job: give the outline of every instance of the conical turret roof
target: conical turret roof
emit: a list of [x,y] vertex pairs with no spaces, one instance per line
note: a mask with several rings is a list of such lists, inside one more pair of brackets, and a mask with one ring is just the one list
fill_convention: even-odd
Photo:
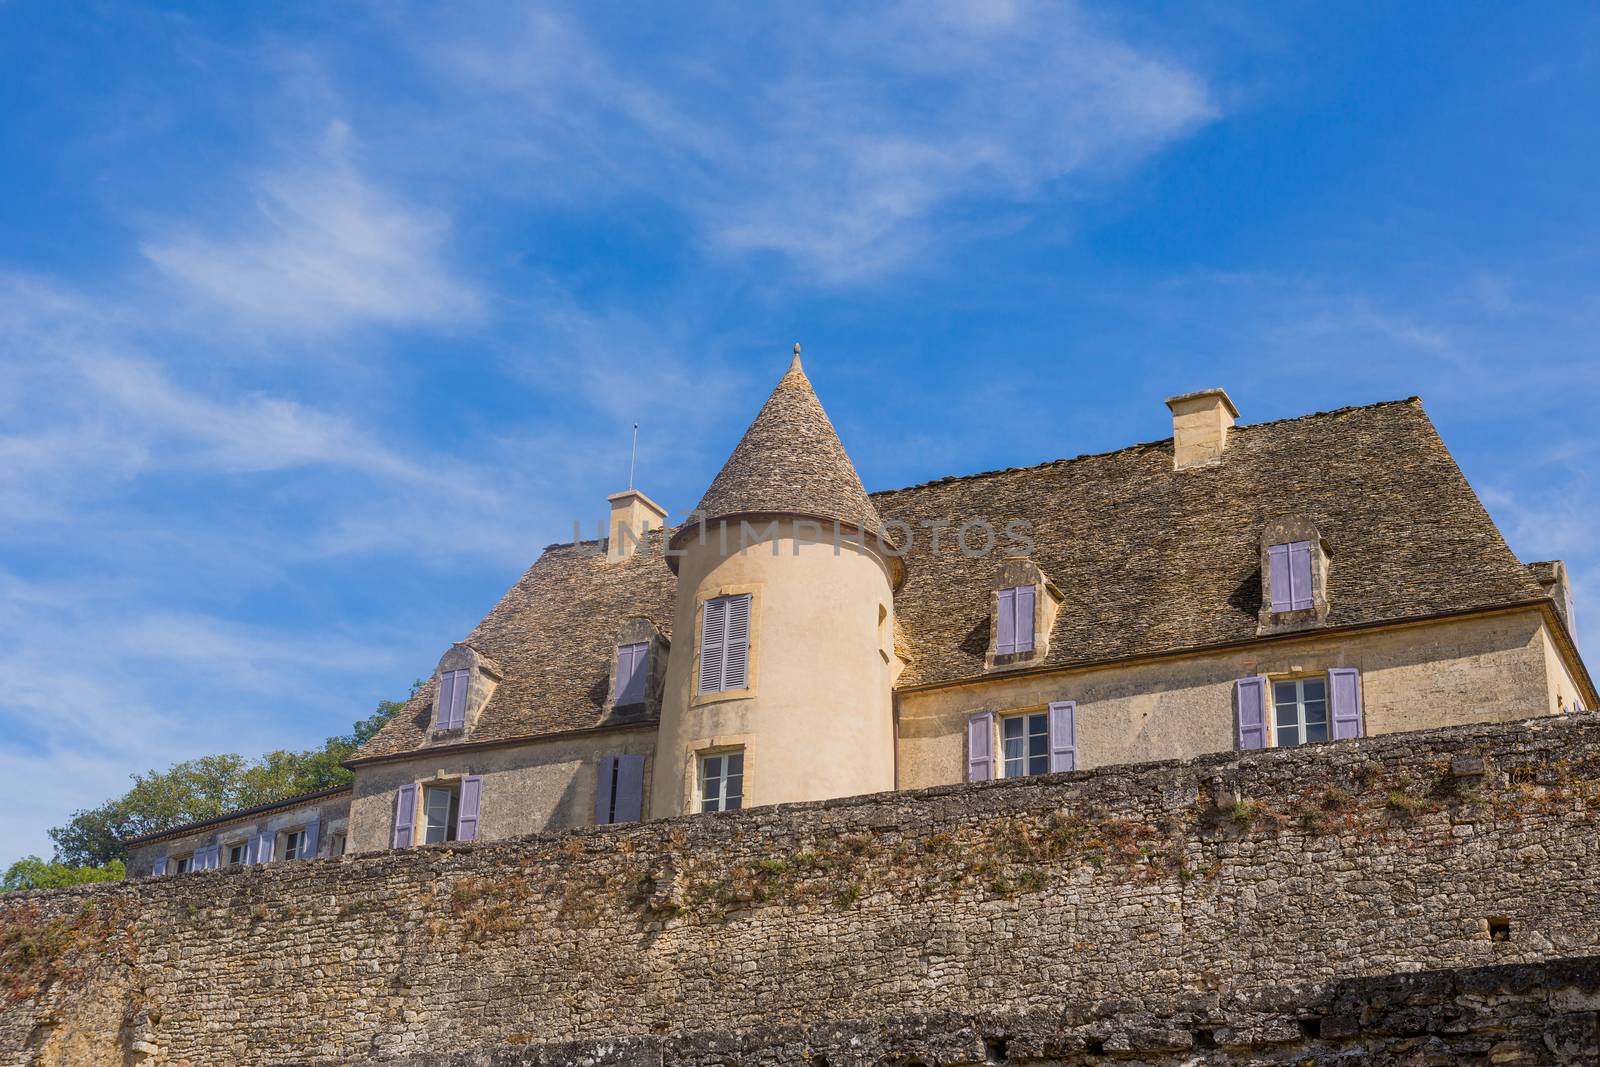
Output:
[[697,506],[707,521],[744,514],[791,514],[837,521],[889,541],[880,517],[805,374],[797,351],[792,363]]

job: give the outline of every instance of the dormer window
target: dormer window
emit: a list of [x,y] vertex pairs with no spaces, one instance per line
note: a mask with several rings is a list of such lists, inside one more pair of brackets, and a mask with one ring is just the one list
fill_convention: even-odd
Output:
[[616,694],[615,705],[622,706],[638,704],[645,701],[649,642],[641,642],[618,645],[617,656],[615,690]]
[[1051,632],[1062,603],[1062,593],[1035,562],[1025,557],[1011,557],[1003,561],[990,585],[990,638],[985,660],[986,670],[1018,669],[1040,664],[1048,657]]
[[1260,532],[1261,604],[1258,619],[1258,635],[1298,631],[1326,624],[1329,611],[1328,583],[1330,551],[1315,522],[1307,516],[1286,516],[1267,522]]
[[469,683],[469,671],[464,669],[441,671],[436,729],[459,729],[464,727]]
[[1034,649],[1035,625],[1035,586],[1027,585],[999,590],[998,597],[996,656],[1030,652]]

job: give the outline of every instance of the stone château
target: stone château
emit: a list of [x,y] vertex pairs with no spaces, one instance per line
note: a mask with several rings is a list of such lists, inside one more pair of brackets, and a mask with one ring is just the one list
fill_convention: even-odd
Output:
[[1324,741],[1569,712],[1600,703],[1574,642],[1572,594],[1561,562],[1518,562],[1414,398],[1246,426],[1220,388],[1170,398],[1173,438],[1100,454],[868,494],[802,368],[798,354],[688,520],[668,529],[666,511],[636,489],[611,495],[607,538],[550,546],[472,632],[447,648],[423,689],[349,763],[355,784],[131,841],[133,876],[525,835],[542,831]]

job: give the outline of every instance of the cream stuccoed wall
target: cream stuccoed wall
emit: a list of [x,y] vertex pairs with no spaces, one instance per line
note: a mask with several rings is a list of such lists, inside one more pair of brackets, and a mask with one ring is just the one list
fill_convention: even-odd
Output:
[[[725,546],[715,525],[682,547],[674,621],[674,644],[663,695],[652,811],[663,816],[691,810],[696,805],[698,752],[741,745],[745,751],[744,802],[746,806],[857,795],[894,788],[891,668],[894,617],[890,570],[875,552],[847,542],[836,553],[831,532],[794,520],[750,521],[749,547],[742,551],[738,522],[731,524]],[[748,690],[702,695],[696,692],[701,604],[711,597],[748,592],[752,594]]]
[[1549,625],[1543,629],[1543,646],[1547,668],[1546,673],[1548,689],[1547,696],[1551,707],[1561,707],[1571,711],[1576,703],[1592,711],[1584,697],[1583,693],[1570,668]]
[[1228,651],[1033,676],[993,676],[978,683],[899,694],[899,788],[910,789],[962,781],[965,775],[965,723],[970,712],[988,709],[1002,714],[1042,707],[1055,700],[1077,701],[1078,767],[1188,757],[1235,747],[1232,682],[1255,673],[1286,677],[1321,673],[1338,665],[1361,670],[1365,731],[1369,734],[1515,719],[1555,712],[1553,672],[1559,670],[1568,696],[1578,691],[1552,648],[1543,615],[1534,607],[1511,612],[1368,631],[1275,640]]
[[606,755],[645,755],[645,819],[650,817],[650,778],[653,772],[654,722],[488,747],[456,746],[425,750],[405,759],[356,766],[351,808],[348,852],[367,852],[387,849],[392,846],[397,789],[404,784],[456,780],[467,775],[483,775],[478,839],[494,840],[594,823],[598,761]]

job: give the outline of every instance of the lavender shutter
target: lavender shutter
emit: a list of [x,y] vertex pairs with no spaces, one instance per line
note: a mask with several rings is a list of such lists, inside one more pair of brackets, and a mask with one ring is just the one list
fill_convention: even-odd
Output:
[[156,860],[152,869],[152,877],[158,877],[165,876],[168,864],[168,858],[164,856]]
[[638,822],[642,817],[642,794],[644,757],[640,755],[624,755],[617,758],[617,781],[614,822]]
[[722,690],[738,690],[748,688],[747,672],[751,598],[750,593],[728,598],[726,639],[724,649],[724,672]]
[[450,728],[450,708],[453,700],[454,678],[454,671],[441,672],[437,702],[436,727],[440,729]]
[[1077,750],[1075,722],[1076,706],[1074,700],[1050,703],[1048,724],[1050,753],[1050,772],[1072,771],[1076,769],[1076,754]]
[[455,679],[450,706],[450,728],[463,728],[464,724],[466,703],[469,691],[469,672],[464,669],[453,672]]
[[1292,596],[1292,580],[1290,576],[1289,544],[1276,544],[1268,547],[1270,599],[1270,610],[1278,612],[1291,610]]
[[255,835],[254,862],[263,864],[272,862],[275,856],[276,834],[269,831],[264,831]]
[[721,686],[723,674],[723,649],[727,617],[727,600],[714,599],[704,602],[700,655],[699,691],[704,693],[717,691]]
[[994,713],[990,710],[970,714],[967,727],[968,771],[967,778],[969,782],[987,781],[993,778]]
[[395,848],[409,848],[412,843],[417,788],[416,784],[404,784],[397,791],[395,823],[392,845]]
[[460,841],[472,841],[477,839],[482,787],[482,776],[467,776],[462,779],[460,793],[456,838]]
[[598,761],[596,782],[595,825],[606,825],[612,821],[612,802],[616,786],[618,757],[606,756]]
[[648,658],[648,643],[639,643],[619,646],[617,661],[617,692],[616,703],[621,706],[643,702],[645,695],[645,669]]
[[1307,541],[1291,543],[1287,546],[1290,578],[1291,602],[1291,610],[1310,610],[1314,605],[1312,589],[1312,566],[1311,543]]
[[1263,675],[1236,680],[1235,686],[1235,708],[1237,741],[1240,750],[1265,749],[1267,737],[1266,708],[1266,694],[1267,680]]
[[1015,590],[1016,619],[1015,624],[1015,652],[1031,652],[1034,648],[1035,614],[1035,586],[1023,586]]
[[996,638],[996,655],[1003,655],[1015,652],[1017,644],[1016,629],[1016,613],[1015,609],[1016,589],[1007,588],[999,591],[996,618],[998,628]]
[[1328,672],[1331,695],[1332,735],[1335,740],[1362,737],[1362,708],[1359,671],[1353,668],[1333,668]]
[[317,856],[320,834],[320,816],[312,816],[308,821],[304,829],[304,841],[301,859],[312,859]]

